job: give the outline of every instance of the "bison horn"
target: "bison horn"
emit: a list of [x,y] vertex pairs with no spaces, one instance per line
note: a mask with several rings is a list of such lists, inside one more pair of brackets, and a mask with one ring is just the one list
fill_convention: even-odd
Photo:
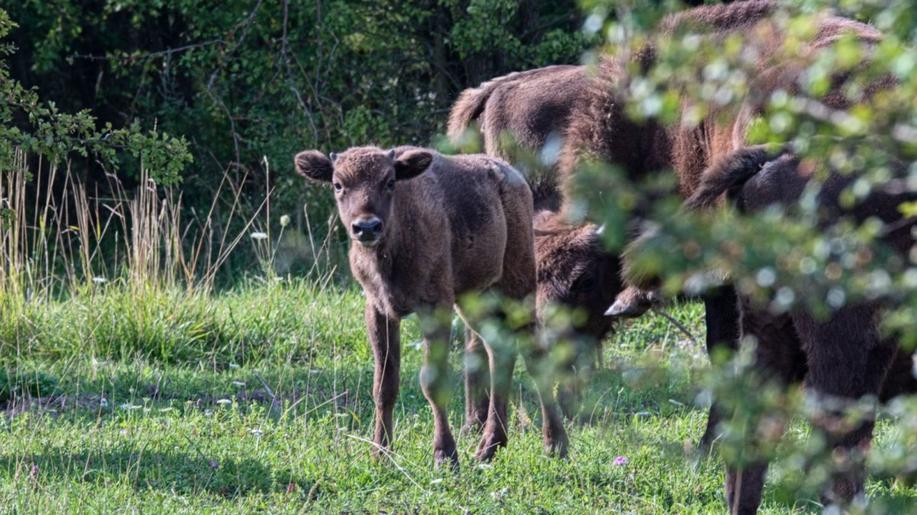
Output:
[[601,224],[596,230],[595,233],[600,236],[603,235],[603,234],[605,230],[605,224]]
[[331,152],[329,155],[330,160],[333,162],[334,162],[337,160],[338,156],[338,154],[334,152]]
[[387,152],[387,156],[390,160],[394,160],[395,156],[395,149],[391,149]]

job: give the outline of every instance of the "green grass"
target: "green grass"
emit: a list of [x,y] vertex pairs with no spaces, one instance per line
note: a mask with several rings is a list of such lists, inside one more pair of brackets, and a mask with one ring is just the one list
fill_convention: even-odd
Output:
[[[567,461],[542,455],[539,412],[529,381],[519,365],[513,394],[511,442],[490,465],[477,465],[472,459],[476,438],[460,437],[460,472],[434,470],[431,465],[431,417],[417,380],[421,354],[416,322],[404,324],[402,392],[396,410],[395,451],[391,458],[376,462],[370,457],[372,360],[362,323],[362,298],[356,290],[321,289],[296,281],[250,287],[213,297],[157,292],[127,292],[116,285],[64,302],[0,316],[0,340],[7,397],[0,400],[6,411],[0,418],[0,507],[15,512],[111,511],[237,511],[560,512],[723,513],[721,462],[714,456],[694,464],[684,450],[701,435],[706,411],[694,405],[707,357],[666,320],[654,315],[633,323],[606,344],[606,367],[593,380],[581,424],[569,425],[573,449]],[[763,506],[764,513],[816,510],[815,501],[782,496],[779,482],[796,471],[794,463],[776,463]],[[913,506],[917,491],[885,479],[873,479],[867,488],[875,505]],[[702,307],[685,303],[669,311],[701,337]],[[452,352],[454,383],[451,418],[455,429],[461,422],[460,351]],[[880,423],[875,451],[890,452],[898,426],[886,417]],[[787,437],[792,442],[806,439],[806,425],[795,424]],[[613,465],[615,456],[627,456],[626,466]]]

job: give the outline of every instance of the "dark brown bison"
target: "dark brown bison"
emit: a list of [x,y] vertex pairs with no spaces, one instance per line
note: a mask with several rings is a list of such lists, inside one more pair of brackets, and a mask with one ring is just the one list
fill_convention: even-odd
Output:
[[[792,59],[779,50],[784,40],[782,29],[772,16],[780,3],[764,0],[755,0],[726,5],[703,6],[669,16],[661,22],[657,37],[664,38],[687,26],[718,41],[732,34],[741,34],[745,47],[761,56],[750,73],[750,90],[740,109],[715,109],[698,123],[663,123],[657,120],[634,121],[627,113],[621,92],[629,88],[630,70],[647,70],[656,59],[653,41],[629,56],[613,56],[603,59],[585,97],[574,103],[558,169],[562,195],[561,208],[571,219],[576,219],[573,199],[576,188],[576,173],[584,160],[595,160],[613,164],[620,168],[632,182],[638,183],[654,171],[674,169],[680,194],[686,198],[695,192],[706,167],[744,146],[747,126],[773,92],[782,89],[792,92],[798,90],[796,79],[817,52],[847,33],[867,45],[880,41],[882,35],[869,25],[830,15],[820,17],[814,34]],[[734,349],[738,331],[737,297],[733,288],[726,286],[704,294],[707,351],[711,354],[721,346]],[[638,317],[651,303],[642,301],[653,297],[650,293],[630,297],[641,302],[617,303],[612,312]],[[848,101],[839,93],[844,88],[839,81],[833,92],[822,100],[832,108],[844,108]],[[715,408],[701,444],[710,444],[716,422]],[[638,204],[633,214],[636,220],[645,215],[652,198]],[[690,102],[682,102],[683,113],[692,107]]]
[[[492,290],[522,302],[535,291],[531,192],[520,173],[499,159],[481,155],[445,157],[430,150],[406,147],[386,151],[373,147],[352,148],[330,159],[317,151],[300,152],[295,158],[296,171],[309,179],[333,184],[339,214],[351,238],[349,258],[352,273],[364,289],[366,300],[365,321],[375,357],[373,395],[376,405],[374,441],[380,450],[389,447],[392,436],[392,414],[399,387],[400,355],[399,320],[412,312],[421,316],[425,345],[425,360],[420,383],[434,413],[434,457],[437,465],[447,461],[457,465],[458,457],[447,417],[449,312],[464,293]],[[485,343],[490,379],[489,410],[476,458],[487,461],[507,440],[507,407],[518,341]],[[564,455],[567,448],[567,438],[547,382],[540,373],[535,375],[542,403],[545,449]],[[539,369],[539,346],[530,343],[521,349],[531,372]],[[522,330],[531,333],[532,324]]]
[[586,66],[557,65],[514,73],[492,79],[477,87],[464,90],[453,105],[448,121],[448,135],[453,142],[459,142],[476,120],[484,141],[484,149],[487,154],[501,158],[511,163],[525,174],[532,190],[536,213],[542,210],[556,211],[560,206],[560,196],[554,168],[574,104],[588,92],[590,75]]
[[[621,288],[618,258],[603,249],[600,228],[592,224],[573,227],[559,222],[556,213],[541,211],[535,218],[535,250],[537,262],[537,317],[542,327],[544,337],[554,346],[566,345],[566,352],[555,352],[561,361],[557,364],[559,373],[558,400],[565,415],[572,419],[577,411],[582,387],[591,379],[593,369],[602,366],[602,341],[613,329],[614,319],[603,315],[604,310]],[[555,311],[558,318],[551,315]]]
[[[878,299],[853,303],[833,309],[828,317],[817,317],[801,305],[786,313],[778,314],[743,295],[738,300],[741,342],[755,341],[754,360],[750,370],[762,384],[774,382],[783,387],[802,381],[828,408],[812,421],[834,451],[833,456],[846,463],[843,470],[836,472],[824,497],[826,503],[847,503],[862,492],[865,470],[857,454],[869,447],[874,421],[869,417],[853,426],[844,422],[845,408],[868,395],[884,400],[900,394],[917,393],[912,354],[899,349],[894,338],[881,335],[878,325],[885,301]],[[727,156],[706,172],[685,205],[690,210],[713,208],[725,194],[744,212],[755,212],[777,204],[791,210],[811,181],[810,169],[789,153],[777,157],[763,148],[747,148]],[[861,222],[868,218],[880,220],[886,229],[880,243],[905,257],[914,247],[917,218],[904,219],[898,208],[902,203],[917,200],[917,193],[894,182],[879,186],[869,195],[851,207],[841,207],[840,194],[857,179],[856,175],[831,174],[821,186],[817,199],[820,225],[829,226],[843,217]],[[762,460],[749,464],[727,467],[726,488],[730,511],[734,513],[754,513],[759,505],[768,462]],[[652,287],[652,280],[634,275],[629,276],[643,287]],[[761,437],[762,432],[752,427],[749,436],[753,439]]]
[[[620,73],[613,63],[604,63],[612,69],[607,87],[599,88],[592,101],[583,104],[594,120],[606,122],[605,128],[597,130],[595,122],[588,121],[589,117],[574,113],[561,168],[566,177],[572,177],[573,166],[582,156],[582,148],[589,156],[619,164],[634,180],[661,164],[674,168],[678,177],[680,194],[688,197],[697,191],[704,169],[745,145],[744,137],[747,125],[771,93],[780,89],[794,92],[798,90],[796,79],[819,50],[835,41],[843,34],[851,34],[866,46],[881,40],[881,35],[872,27],[841,18],[825,16],[819,19],[817,29],[808,46],[801,49],[795,58],[782,61],[762,59],[752,74],[751,89],[741,109],[734,112],[716,112],[696,126],[685,126],[679,123],[668,127],[654,122],[635,124],[627,120],[614,92],[620,87]],[[768,17],[773,4],[766,2],[749,2],[732,6],[705,7],[692,11],[700,14],[699,18],[715,28],[715,37],[736,22],[743,32],[746,45],[757,50],[760,56],[780,56],[778,49],[782,41],[779,28]],[[737,297],[731,287],[726,286],[704,296],[707,321],[707,349],[712,352],[717,345],[735,349],[738,331]],[[836,77],[832,92],[820,100],[833,109],[846,109],[850,103],[843,94],[843,77]],[[719,414],[714,402],[702,444],[708,445],[714,436]],[[758,504],[733,495],[738,507]],[[887,80],[881,80],[866,89],[873,90],[891,85]],[[639,58],[652,62],[652,49],[639,54]],[[671,27],[693,18],[667,23]],[[667,150],[660,164],[659,150]],[[743,159],[741,153],[730,157]],[[629,311],[618,304],[617,310]],[[629,310],[638,315],[641,309]]]
[[[573,104],[588,90],[589,72],[586,66],[557,65],[502,76],[462,92],[451,111],[449,121],[449,137],[458,142],[476,119],[479,123],[487,154],[505,159],[524,172],[532,190],[536,216],[534,220],[537,273],[537,301],[539,321],[549,305],[557,305],[578,312],[576,328],[554,336],[575,346],[575,351],[561,366],[572,371],[601,366],[601,342],[611,332],[614,320],[604,316],[604,311],[618,292],[618,258],[604,250],[596,225],[570,226],[559,222],[553,212],[559,208],[560,194],[554,165]],[[466,388],[466,428],[480,427],[487,412],[486,392],[471,381]],[[560,390],[565,413],[572,415],[576,397],[574,384],[562,384]],[[473,355],[483,352],[479,339],[475,333],[466,334],[466,351]],[[582,382],[589,376],[569,373],[566,379]]]
[[[870,26],[843,18],[827,15],[818,18],[816,30],[808,45],[799,49],[795,56],[788,58],[779,51],[782,41],[780,31],[770,17],[778,4],[768,1],[755,1],[733,6],[717,6],[703,7],[675,15],[663,22],[664,33],[684,23],[700,22],[715,29],[717,38],[738,26],[745,34],[746,44],[763,56],[780,56],[780,60],[762,59],[753,72],[750,91],[739,109],[733,112],[715,112],[694,128],[678,124],[669,128],[647,123],[643,141],[659,138],[670,140],[671,151],[667,159],[677,173],[680,193],[685,196],[695,194],[705,169],[709,164],[728,159],[734,168],[752,169],[735,161],[746,159],[754,162],[760,160],[766,151],[759,149],[732,153],[733,149],[743,148],[746,128],[774,91],[785,90],[795,94],[800,90],[797,79],[819,51],[845,35],[851,35],[866,47],[881,41],[881,33]],[[737,349],[738,314],[735,310],[737,296],[730,285],[704,293],[707,328],[707,351],[712,354],[717,347],[732,350]],[[831,91],[819,100],[824,106],[840,110],[849,108],[853,102],[843,93],[847,83],[847,75],[834,76]],[[630,316],[639,316],[650,304],[635,305],[620,295],[609,311],[625,313]],[[701,448],[707,448],[715,437],[719,417],[715,402],[711,407],[707,426],[701,441]],[[887,77],[873,81],[865,89],[867,99],[878,90],[895,86],[893,80]],[[644,51],[642,55],[652,56],[653,51]],[[714,183],[709,179],[705,183],[709,188]],[[574,157],[566,153],[567,162]],[[614,102],[610,97],[605,102]]]

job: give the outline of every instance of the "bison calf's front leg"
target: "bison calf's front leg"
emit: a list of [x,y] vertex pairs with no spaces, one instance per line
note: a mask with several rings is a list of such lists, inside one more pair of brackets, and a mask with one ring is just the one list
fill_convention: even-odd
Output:
[[434,420],[434,463],[438,467],[447,462],[454,467],[458,467],[458,457],[455,442],[449,426],[447,408],[449,400],[449,369],[448,365],[449,337],[448,313],[442,309],[437,312],[423,317],[425,344],[424,364],[420,376],[422,390],[432,409]]
[[392,440],[393,422],[392,415],[399,388],[400,372],[400,321],[388,318],[367,302],[365,310],[365,316],[369,337],[374,354],[375,363],[373,389],[373,397],[375,405],[375,421],[374,442],[376,446],[373,454],[378,455],[389,448]]

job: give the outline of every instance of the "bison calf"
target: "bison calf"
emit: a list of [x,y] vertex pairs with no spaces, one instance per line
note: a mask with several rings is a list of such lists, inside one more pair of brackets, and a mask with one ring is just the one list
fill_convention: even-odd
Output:
[[[426,348],[420,384],[434,414],[434,458],[437,465],[446,462],[458,465],[457,451],[447,417],[449,314],[460,295],[491,290],[508,298],[523,301],[535,291],[531,193],[521,174],[500,160],[481,155],[446,157],[425,149],[406,147],[386,151],[373,147],[358,147],[329,158],[316,151],[301,152],[294,159],[298,173],[314,181],[331,182],[341,219],[351,238],[349,257],[351,271],[364,290],[366,298],[365,319],[375,358],[373,394],[376,405],[374,441],[380,450],[389,447],[392,436],[392,414],[399,387],[400,353],[399,320],[411,313],[420,315]],[[514,334],[514,342],[494,348],[494,342],[485,342],[490,379],[489,405],[484,432],[475,457],[487,461],[507,440],[507,407],[518,340],[533,327],[532,323]],[[545,447],[565,455],[567,438],[549,388],[539,371],[540,348],[535,344],[523,346],[526,362],[536,379],[542,403]]]

